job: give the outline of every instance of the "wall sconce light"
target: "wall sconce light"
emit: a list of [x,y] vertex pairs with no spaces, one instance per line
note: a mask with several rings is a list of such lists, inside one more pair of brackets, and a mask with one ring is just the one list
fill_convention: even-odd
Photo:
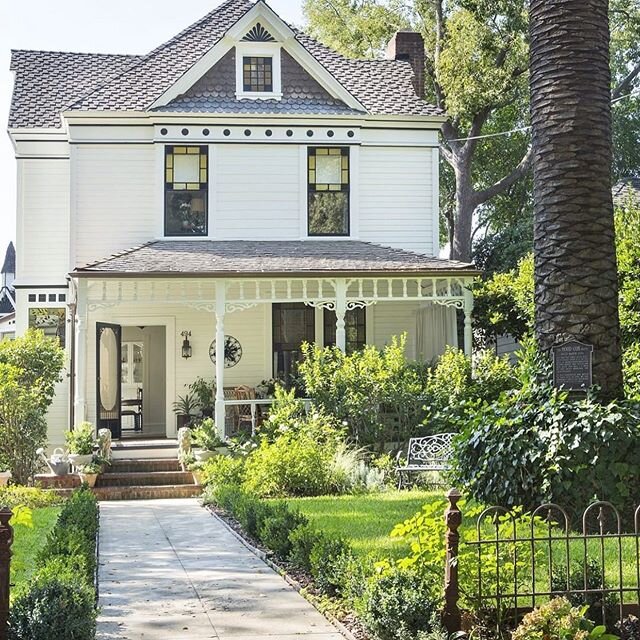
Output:
[[189,339],[191,336],[191,332],[186,330],[181,332],[181,336],[183,336],[182,351],[182,357],[186,359],[190,358],[192,355],[192,348]]

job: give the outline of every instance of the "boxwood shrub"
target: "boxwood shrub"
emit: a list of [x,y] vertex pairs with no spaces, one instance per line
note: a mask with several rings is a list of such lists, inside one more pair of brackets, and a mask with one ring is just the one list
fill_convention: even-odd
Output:
[[97,501],[89,489],[83,488],[74,493],[64,504],[58,520],[37,558],[38,569],[32,581],[19,589],[12,603],[9,620],[9,640],[91,640],[95,639],[96,609],[95,573],[96,567],[96,539],[99,521]]

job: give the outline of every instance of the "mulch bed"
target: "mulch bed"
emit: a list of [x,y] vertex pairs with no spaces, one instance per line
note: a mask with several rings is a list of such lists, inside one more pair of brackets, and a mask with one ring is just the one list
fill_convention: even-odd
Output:
[[[350,640],[371,640],[362,624],[353,612],[345,610],[340,602],[322,594],[316,589],[312,577],[305,571],[279,558],[275,554],[245,532],[239,522],[225,511],[214,505],[205,505],[207,509],[219,518],[255,553],[282,576],[295,589],[343,633]],[[322,606],[328,601],[334,606]]]

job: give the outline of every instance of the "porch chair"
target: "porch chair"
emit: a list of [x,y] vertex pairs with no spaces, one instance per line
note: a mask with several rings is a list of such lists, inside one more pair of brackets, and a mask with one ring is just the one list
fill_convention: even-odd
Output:
[[[253,435],[254,423],[251,408],[251,401],[247,405],[238,405],[237,422],[237,426],[238,432],[241,428],[243,423],[249,423]],[[246,385],[240,385],[234,389],[236,400],[246,400],[248,401],[256,399],[256,393],[255,389]]]
[[[142,433],[143,429],[143,389],[139,387],[137,389],[137,397],[134,399],[122,399],[122,406],[121,415],[123,418],[127,416],[133,416],[134,420],[134,424],[133,431]],[[122,430],[132,430],[123,428]]]

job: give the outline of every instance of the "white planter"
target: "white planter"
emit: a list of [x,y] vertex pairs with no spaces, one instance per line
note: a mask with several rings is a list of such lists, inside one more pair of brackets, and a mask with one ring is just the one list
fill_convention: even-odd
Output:
[[76,468],[81,466],[90,464],[93,458],[93,454],[69,454],[68,459]]
[[0,472],[0,486],[5,486],[7,485],[9,480],[11,479],[12,475],[11,471],[2,471],[4,472]]
[[193,453],[195,457],[198,462],[203,462],[208,460],[216,456],[218,454],[214,451],[209,451],[201,449],[193,449]]
[[219,455],[228,455],[229,451],[229,447],[225,446],[221,447],[217,447],[215,450],[215,452]]

